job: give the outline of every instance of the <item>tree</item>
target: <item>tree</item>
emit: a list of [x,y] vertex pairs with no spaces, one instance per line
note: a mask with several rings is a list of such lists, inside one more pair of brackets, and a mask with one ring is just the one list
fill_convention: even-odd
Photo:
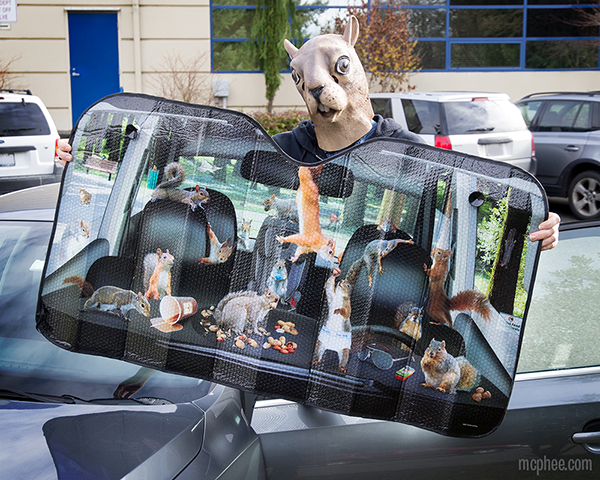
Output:
[[14,81],[19,76],[11,71],[12,64],[17,60],[21,58],[20,55],[16,55],[9,59],[0,58],[0,88],[8,89],[11,88],[16,88]]
[[347,22],[350,15],[355,15],[359,22],[360,35],[355,48],[364,68],[368,75],[371,88],[378,84],[382,90],[391,92],[409,90],[413,88],[409,84],[409,78],[420,70],[420,58],[416,49],[417,41],[411,38],[409,27],[410,13],[393,0],[384,3],[384,0],[373,0],[369,6],[368,0],[363,0],[361,7],[348,7],[348,16],[335,19],[335,27],[337,31],[342,31]]
[[287,0],[257,0],[255,17],[252,27],[252,35],[256,40],[260,68],[264,71],[266,90],[266,97],[268,102],[267,109],[269,113],[273,111],[273,101],[276,93],[280,86],[282,77],[279,72],[286,59],[286,55],[283,44],[284,40],[289,32],[289,21],[290,7],[294,8],[293,3]]
[[163,55],[159,68],[154,67],[155,76],[150,80],[150,84],[156,89],[159,95],[170,99],[183,101],[189,103],[211,104],[213,100],[212,75],[210,72],[202,71],[203,65],[207,63],[207,54],[203,53],[195,56],[188,60],[184,59],[178,51]]

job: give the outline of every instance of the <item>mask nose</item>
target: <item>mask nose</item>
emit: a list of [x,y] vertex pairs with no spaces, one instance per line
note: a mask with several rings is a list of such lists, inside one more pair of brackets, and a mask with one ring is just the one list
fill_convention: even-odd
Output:
[[319,98],[321,94],[324,89],[324,85],[320,85],[320,86],[313,88],[309,89],[309,93],[314,97],[317,102],[321,101],[319,99]]

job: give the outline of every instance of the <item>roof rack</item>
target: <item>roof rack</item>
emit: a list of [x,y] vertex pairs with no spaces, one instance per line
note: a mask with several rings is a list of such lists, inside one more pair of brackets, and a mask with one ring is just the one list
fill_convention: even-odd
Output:
[[586,92],[576,91],[560,91],[556,92],[539,92],[530,94],[521,98],[524,99],[531,98],[531,97],[543,95],[572,95],[593,96],[600,95],[600,91],[590,91]]
[[32,94],[31,90],[27,89],[0,89],[0,92],[5,92],[9,93],[18,94],[32,95]]

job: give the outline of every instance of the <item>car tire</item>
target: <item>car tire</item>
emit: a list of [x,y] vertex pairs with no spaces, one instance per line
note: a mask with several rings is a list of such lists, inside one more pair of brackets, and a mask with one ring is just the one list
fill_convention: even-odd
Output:
[[593,171],[586,171],[577,175],[571,182],[568,189],[568,200],[569,206],[574,216],[581,220],[587,220],[600,218],[600,173]]

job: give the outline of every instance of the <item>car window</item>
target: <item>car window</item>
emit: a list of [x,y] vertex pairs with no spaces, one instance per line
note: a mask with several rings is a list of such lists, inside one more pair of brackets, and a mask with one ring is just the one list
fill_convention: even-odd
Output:
[[518,107],[528,127],[530,126],[534,118],[543,102],[541,101],[530,101],[532,102],[522,103]]
[[50,128],[42,111],[38,105],[34,103],[23,102],[19,103],[0,103],[0,137],[13,136],[48,135],[51,133]]
[[391,107],[391,100],[382,98],[372,98],[371,101],[373,110],[375,114],[379,114],[385,118],[393,118]]
[[549,102],[538,125],[538,131],[585,131],[589,130],[591,123],[590,111],[591,111],[589,103],[565,100],[558,100]]
[[402,103],[408,127],[411,132],[419,134],[437,134],[441,133],[441,127],[439,105],[437,102],[432,102],[407,99],[402,99]]
[[600,306],[600,226],[561,232],[561,240],[553,250],[542,253],[539,264],[528,317],[527,317],[521,354],[518,367],[518,372],[530,372],[600,365],[600,350],[597,346],[600,330],[598,315]]
[[475,99],[471,101],[451,102],[446,102],[442,103],[449,135],[513,132],[528,129],[518,108],[508,100],[497,100]]
[[589,131],[591,127],[591,105],[588,103],[584,103],[581,107],[578,113],[573,126],[573,131]]

